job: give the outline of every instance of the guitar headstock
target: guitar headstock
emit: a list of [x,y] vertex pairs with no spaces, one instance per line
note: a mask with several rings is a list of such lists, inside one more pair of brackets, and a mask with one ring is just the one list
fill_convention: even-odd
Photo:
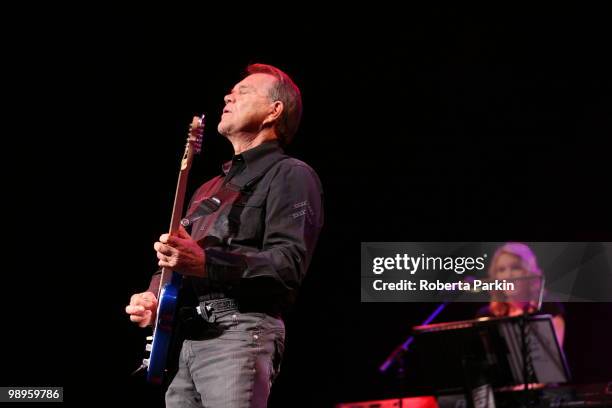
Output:
[[203,113],[201,117],[194,116],[192,122],[190,126],[185,150],[181,164],[181,170],[187,170],[191,165],[192,160],[194,154],[198,154],[201,152],[204,128],[205,124],[205,116]]
[[195,154],[199,154],[201,151],[203,137],[203,133],[205,125],[205,116],[203,113],[200,117],[194,116],[190,127],[188,139],[188,143],[192,145]]

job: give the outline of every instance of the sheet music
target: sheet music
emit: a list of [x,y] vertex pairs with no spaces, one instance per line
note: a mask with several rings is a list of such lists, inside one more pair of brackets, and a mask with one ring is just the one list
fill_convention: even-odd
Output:
[[[530,320],[529,337],[528,343],[536,378],[539,383],[562,383],[568,381],[568,379],[565,363],[555,334],[551,316],[541,316],[541,318]],[[523,382],[522,367],[523,369],[522,354],[522,346],[520,328],[518,320],[506,322],[500,326],[507,343],[510,355],[509,360],[513,376],[518,385]]]

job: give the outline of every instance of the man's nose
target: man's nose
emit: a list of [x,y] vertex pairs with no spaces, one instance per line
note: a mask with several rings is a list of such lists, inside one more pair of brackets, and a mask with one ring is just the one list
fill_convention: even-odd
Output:
[[227,104],[231,102],[232,101],[232,97],[231,94],[229,94],[225,96],[224,99],[225,104]]

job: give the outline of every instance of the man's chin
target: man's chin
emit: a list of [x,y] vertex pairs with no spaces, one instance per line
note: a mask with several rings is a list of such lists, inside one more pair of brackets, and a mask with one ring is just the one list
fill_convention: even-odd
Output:
[[217,128],[218,133],[226,137],[229,133],[228,128],[221,123],[220,122]]

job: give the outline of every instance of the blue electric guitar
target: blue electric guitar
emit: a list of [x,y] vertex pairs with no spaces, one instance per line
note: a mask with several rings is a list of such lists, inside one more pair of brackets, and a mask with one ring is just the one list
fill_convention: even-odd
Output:
[[[166,370],[166,363],[171,342],[178,294],[183,276],[166,268],[162,268],[158,297],[158,305],[156,319],[154,325],[153,336],[147,337],[146,353],[151,353],[143,361],[143,365],[147,370],[147,380],[152,383],[161,384]],[[182,216],[188,176],[194,154],[199,154],[201,150],[203,129],[204,129],[204,115],[200,117],[194,117],[191,125],[188,139],[181,163],[170,226],[170,235],[175,234],[178,230]]]

